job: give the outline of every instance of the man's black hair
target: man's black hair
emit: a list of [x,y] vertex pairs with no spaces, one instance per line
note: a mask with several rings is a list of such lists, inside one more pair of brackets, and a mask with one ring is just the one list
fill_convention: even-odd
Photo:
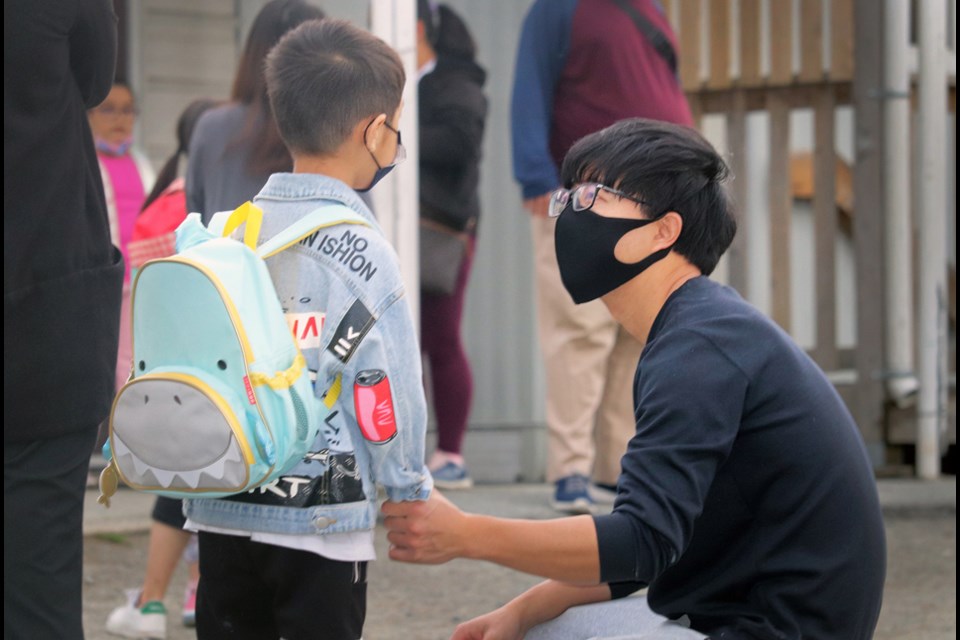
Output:
[[269,98],[281,136],[291,151],[313,155],[329,155],[338,149],[359,122],[383,113],[390,120],[400,105],[405,79],[402,63],[395,51],[379,38],[345,21],[329,19],[306,22],[283,37],[267,58],[266,75]]
[[683,218],[683,228],[673,249],[707,275],[711,274],[736,233],[736,222],[732,205],[723,183],[728,175],[727,166],[710,144],[697,132],[689,127],[653,120],[636,118],[624,120],[583,138],[573,145],[564,160],[560,179],[566,188],[585,182],[598,182],[618,189],[645,202],[643,212],[650,217],[657,218],[672,210]]

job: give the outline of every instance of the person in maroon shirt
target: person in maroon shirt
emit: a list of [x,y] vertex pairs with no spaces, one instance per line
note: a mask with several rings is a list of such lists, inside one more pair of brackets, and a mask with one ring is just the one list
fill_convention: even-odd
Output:
[[653,0],[537,0],[525,18],[519,47],[511,107],[514,172],[531,219],[537,289],[538,325],[547,384],[546,415],[548,437],[547,480],[556,484],[552,504],[557,510],[573,513],[591,512],[595,499],[611,501],[622,455],[633,430],[629,376],[640,352],[640,344],[617,324],[599,301],[575,306],[561,284],[553,246],[554,220],[546,216],[549,194],[559,186],[559,167],[571,144],[624,118],[643,117],[691,126],[691,114],[676,74],[676,42],[660,3]]

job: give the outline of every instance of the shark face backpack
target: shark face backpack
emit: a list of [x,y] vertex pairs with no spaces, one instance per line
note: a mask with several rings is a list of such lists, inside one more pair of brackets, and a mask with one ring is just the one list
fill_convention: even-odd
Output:
[[[289,329],[264,260],[320,228],[340,224],[366,224],[362,217],[343,205],[320,207],[257,248],[263,212],[249,202],[230,214],[218,214],[206,229],[193,213],[177,229],[177,255],[145,263],[136,276],[132,293],[133,359],[130,378],[117,394],[109,418],[109,437],[103,452],[110,464],[101,475],[101,502],[108,505],[119,479],[134,489],[174,498],[218,498],[241,493],[276,479],[303,458],[339,393],[339,375],[321,401],[316,395],[303,357]],[[244,241],[226,237],[245,223]]]

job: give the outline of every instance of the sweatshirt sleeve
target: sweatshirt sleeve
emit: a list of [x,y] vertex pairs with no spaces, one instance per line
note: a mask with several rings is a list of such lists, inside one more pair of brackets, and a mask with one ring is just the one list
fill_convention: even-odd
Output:
[[747,376],[711,342],[695,332],[682,330],[662,334],[642,357],[635,387],[636,432],[623,459],[618,498],[612,513],[594,518],[598,537],[602,581],[610,583],[633,582],[648,584],[677,561],[689,542],[717,470],[728,457],[739,430],[747,388]]
[[511,105],[511,123],[514,175],[521,186],[524,199],[544,195],[559,186],[559,169],[550,155],[549,142],[555,88],[564,66],[569,48],[572,20],[577,0],[537,0],[524,20],[517,56]]
[[186,203],[188,213],[200,213],[206,224],[215,212],[205,210],[205,197],[203,179],[206,162],[206,155],[205,151],[207,134],[207,112],[199,118],[195,126],[194,132],[190,140],[187,157],[187,165],[185,177]]
[[478,160],[482,143],[486,113],[486,100],[479,86],[466,82],[459,82],[454,87],[459,94],[438,107],[430,121],[421,120],[419,128],[419,143],[420,161],[431,164],[461,166]]

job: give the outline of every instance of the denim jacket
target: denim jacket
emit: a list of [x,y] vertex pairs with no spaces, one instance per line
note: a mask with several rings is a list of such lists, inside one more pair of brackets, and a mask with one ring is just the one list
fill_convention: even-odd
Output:
[[424,442],[427,417],[417,336],[405,298],[396,255],[373,216],[354,191],[339,180],[316,174],[273,174],[253,201],[264,210],[261,243],[312,210],[338,201],[365,217],[370,226],[346,224],[321,229],[266,262],[289,324],[306,359],[318,396],[323,396],[339,373],[343,384],[340,395],[306,457],[278,481],[226,499],[186,499],[184,513],[197,524],[239,530],[297,535],[336,533],[372,529],[376,522],[377,484],[382,485],[392,501],[427,499],[434,484],[424,462]]

